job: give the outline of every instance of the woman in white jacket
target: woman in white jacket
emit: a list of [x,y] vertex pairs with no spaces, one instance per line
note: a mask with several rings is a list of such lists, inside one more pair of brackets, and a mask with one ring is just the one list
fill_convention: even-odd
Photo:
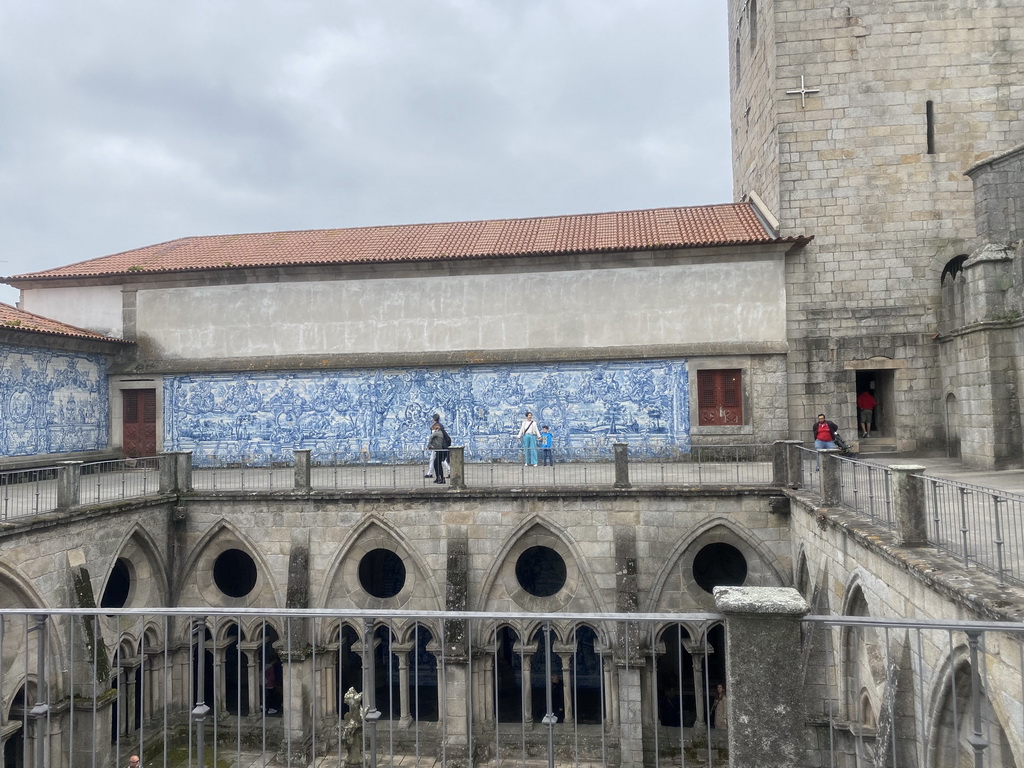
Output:
[[517,439],[521,439],[524,450],[525,466],[538,466],[538,458],[537,443],[540,433],[536,423],[533,419],[532,412],[527,411],[517,436]]

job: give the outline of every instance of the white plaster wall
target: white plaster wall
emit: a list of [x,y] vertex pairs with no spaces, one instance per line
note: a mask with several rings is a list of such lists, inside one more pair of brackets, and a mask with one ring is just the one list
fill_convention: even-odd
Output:
[[21,290],[21,308],[26,311],[116,338],[123,338],[122,290],[120,285],[104,286],[34,289]]
[[321,282],[274,283],[139,290],[137,303],[139,338],[146,340],[155,355],[170,358],[225,358],[332,353],[412,353],[428,351],[614,347],[618,346],[714,342],[776,342],[785,340],[785,289],[782,257],[774,259],[541,273],[393,278]]

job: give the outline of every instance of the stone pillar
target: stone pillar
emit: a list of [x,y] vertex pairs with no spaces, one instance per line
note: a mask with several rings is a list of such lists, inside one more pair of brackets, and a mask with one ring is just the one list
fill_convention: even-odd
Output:
[[626,489],[632,487],[629,480],[628,463],[628,443],[613,443],[614,453],[615,477],[614,487]]
[[[714,651],[711,647],[702,642],[686,641],[684,646],[691,657],[691,664],[694,686],[696,714],[695,728],[702,728],[706,723],[707,704],[705,700],[704,663],[707,655]],[[682,718],[682,710],[679,714]]]
[[294,450],[294,470],[295,474],[294,483],[294,489],[298,491],[307,491],[311,490],[311,450],[307,449]]
[[726,652],[729,765],[741,768],[790,768],[800,764],[805,740],[802,679],[801,620],[809,611],[808,605],[795,589],[762,587],[715,587],[714,594],[717,610],[726,615]]
[[164,452],[159,454],[158,458],[159,476],[159,490],[161,494],[165,494],[176,493],[177,489],[176,470],[176,455],[171,452]]
[[561,669],[560,676],[562,683],[562,702],[554,701],[556,713],[560,702],[564,712],[564,722],[567,723],[575,722],[575,715],[573,706],[572,685],[571,662],[573,655],[573,650],[566,651],[558,650],[556,654],[560,660],[561,664]]
[[399,699],[399,723],[404,727],[408,727],[412,722],[410,703],[410,692],[409,653],[414,649],[411,643],[400,644],[394,642],[391,647],[392,653],[397,657],[398,665]]
[[893,508],[897,543],[902,546],[911,547],[926,546],[928,542],[927,519],[924,480],[914,476],[924,472],[926,467],[918,465],[890,465],[889,469],[892,473]]
[[176,452],[176,473],[177,492],[182,493],[192,491],[192,451]]
[[464,451],[464,446],[451,446],[449,449],[450,479],[449,483],[452,489],[466,489],[465,474]]
[[523,715],[523,722],[531,725],[534,721],[532,702],[532,669],[533,653],[526,653],[521,656],[521,678],[522,682],[521,689],[521,695]]
[[838,458],[840,451],[836,449],[819,450],[819,457],[821,473],[821,495],[823,506],[837,506],[841,500],[841,464]]
[[445,741],[445,752],[450,765],[470,765],[469,746],[469,712],[471,706],[467,663],[458,662],[445,664],[445,685],[439,689],[438,695],[443,697],[443,702],[439,702],[443,719],[441,726]]
[[620,744],[620,768],[640,768],[644,767],[643,738],[641,668],[639,663],[622,663],[620,660],[617,672],[618,690],[617,700],[619,713],[618,720],[618,728]]
[[800,486],[801,476],[801,460],[799,446],[802,445],[801,441],[789,440],[782,440],[773,442],[773,477],[772,486],[779,487],[796,488]]
[[82,461],[63,461],[57,463],[57,510],[68,510],[78,506],[80,502],[81,478]]

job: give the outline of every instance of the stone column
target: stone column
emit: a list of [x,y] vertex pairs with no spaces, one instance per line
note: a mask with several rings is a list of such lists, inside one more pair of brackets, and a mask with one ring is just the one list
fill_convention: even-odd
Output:
[[398,665],[399,699],[399,723],[404,727],[411,725],[412,721],[410,702],[410,695],[409,654],[413,647],[411,643],[406,644],[392,643],[391,652],[397,657]]
[[613,443],[614,453],[615,477],[614,487],[626,489],[632,487],[629,480],[628,463],[628,443]]
[[80,502],[81,478],[82,461],[63,461],[57,463],[57,510],[67,510],[78,506]]
[[803,443],[793,440],[781,440],[773,442],[773,486],[793,488],[799,487],[801,479],[801,460],[799,446]]
[[[558,656],[561,662],[561,670],[560,677],[562,681],[562,693],[563,699],[562,704],[564,712],[564,722],[567,723],[575,722],[575,715],[573,705],[572,686],[571,688],[572,678],[570,667],[573,651],[565,652],[558,651],[556,655]],[[558,702],[555,702],[556,710]]]
[[703,727],[706,723],[706,717],[707,705],[705,699],[704,666],[707,655],[713,652],[713,648],[702,642],[695,641],[685,643],[684,647],[691,656],[691,666],[694,685],[696,714],[695,727]]
[[926,546],[928,542],[927,519],[924,480],[914,476],[924,472],[926,467],[918,465],[890,465],[889,469],[892,473],[893,508],[897,543],[902,546],[911,547]]
[[295,474],[294,485],[294,489],[298,491],[307,491],[311,490],[311,450],[307,449],[294,450],[294,470]]
[[521,676],[522,683],[521,687],[523,718],[524,724],[531,724],[534,722],[532,702],[532,653],[521,656],[522,663]]
[[453,446],[449,448],[450,479],[449,483],[452,489],[466,489],[465,475],[464,446]]
[[760,587],[715,587],[714,594],[717,609],[726,615],[726,652],[729,765],[744,768],[790,768],[800,764],[804,741],[801,635],[801,618],[809,612],[808,605],[795,589]]

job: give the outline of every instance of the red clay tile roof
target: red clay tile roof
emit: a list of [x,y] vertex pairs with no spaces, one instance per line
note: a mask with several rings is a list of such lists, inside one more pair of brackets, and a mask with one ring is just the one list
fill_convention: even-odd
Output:
[[131,342],[113,338],[97,333],[66,324],[38,315],[30,313],[4,303],[0,303],[0,329],[23,331],[104,341],[126,344]]
[[60,267],[6,278],[11,283],[17,280],[118,275],[142,272],[170,272],[249,267],[424,261],[704,247],[795,241],[800,238],[779,239],[765,229],[749,203],[728,204],[550,217],[232,235],[188,237]]

